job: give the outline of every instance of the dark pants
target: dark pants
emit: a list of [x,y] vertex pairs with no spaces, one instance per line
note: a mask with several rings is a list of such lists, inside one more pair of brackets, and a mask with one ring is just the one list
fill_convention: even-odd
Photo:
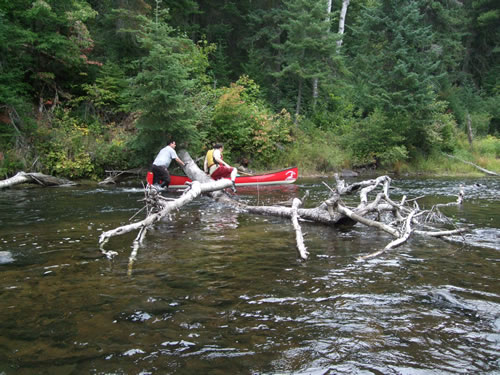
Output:
[[168,187],[170,183],[171,179],[167,167],[163,166],[158,166],[154,164],[152,164],[153,182],[153,184],[157,184],[161,183],[161,187]]

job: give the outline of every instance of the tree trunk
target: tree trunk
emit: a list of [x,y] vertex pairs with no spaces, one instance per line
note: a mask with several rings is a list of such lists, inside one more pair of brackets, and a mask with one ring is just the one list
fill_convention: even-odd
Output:
[[131,177],[135,177],[142,176],[142,177],[146,174],[146,170],[142,168],[137,168],[123,171],[115,170],[105,171],[110,175],[104,180],[99,182],[98,185],[112,184],[116,184],[121,182]]
[[486,174],[494,176],[500,176],[500,174],[497,173],[493,171],[490,171],[475,164],[461,159],[449,154],[443,154],[446,156],[460,161],[464,163],[472,166]]
[[[318,87],[318,78],[314,78],[313,81],[313,108],[315,108],[319,94]],[[332,4],[332,0],[328,0],[327,7],[327,13],[326,22],[330,25],[331,20],[330,13],[331,15]],[[330,31],[330,26],[328,26],[327,33],[331,32]]]
[[301,104],[303,79],[301,78],[299,78],[299,84],[297,97],[296,108],[295,118],[294,123],[297,124],[299,115],[300,114]]
[[468,141],[471,149],[473,149],[473,137],[471,125],[471,117],[469,113],[467,115],[467,129]]
[[[193,182],[180,198],[169,201],[163,197],[152,187],[148,186],[145,191],[147,217],[143,220],[102,233],[99,242],[101,249],[109,258],[114,252],[106,252],[103,247],[111,237],[139,229],[130,258],[129,273],[138,250],[148,229],[155,223],[168,215],[172,210],[180,208],[197,197],[203,192],[210,194],[213,198],[250,213],[283,217],[291,219],[296,233],[297,249],[300,257],[305,260],[308,256],[298,218],[325,225],[354,224],[359,223],[386,232],[395,239],[382,249],[358,258],[361,260],[371,258],[403,244],[414,234],[435,237],[445,237],[455,235],[467,229],[438,230],[431,226],[430,222],[442,223],[444,216],[439,211],[438,206],[434,206],[431,210],[420,210],[416,198],[410,201],[403,197],[400,203],[395,202],[389,197],[391,179],[387,176],[381,176],[375,179],[348,185],[335,174],[337,188],[332,188],[325,184],[332,193],[328,199],[315,208],[299,209],[300,199],[294,198],[292,207],[276,206],[250,206],[236,201],[220,191],[232,185],[229,179],[214,181],[200,169],[185,150],[181,150],[178,154],[185,164],[183,168],[186,174]],[[356,208],[348,208],[340,198],[342,194],[348,194],[359,190],[360,201]],[[371,202],[367,196],[377,188],[382,188]],[[445,205],[461,205],[463,198],[462,190],[456,202]],[[446,222],[452,222],[446,218]],[[427,230],[420,230],[419,227]]]
[[[349,7],[350,0],[343,0],[342,5],[342,7],[339,20],[339,29],[338,31],[339,35],[343,36],[345,27],[345,21],[348,5]],[[341,37],[337,42],[337,49],[340,49],[341,46],[343,41],[343,37]]]
[[28,183],[37,184],[44,186],[59,186],[66,185],[64,186],[73,185],[77,185],[73,182],[65,179],[59,178],[52,176],[39,173],[31,173],[19,172],[14,176],[5,180],[0,181],[0,189],[11,187],[18,184]]

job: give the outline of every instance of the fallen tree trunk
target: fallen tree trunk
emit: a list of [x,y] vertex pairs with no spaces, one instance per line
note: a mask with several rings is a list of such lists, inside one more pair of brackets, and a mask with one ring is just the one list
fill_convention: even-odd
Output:
[[231,186],[231,180],[225,180],[213,181],[202,184],[198,181],[194,181],[189,188],[184,191],[180,198],[173,200],[167,200],[160,195],[154,187],[148,186],[145,199],[147,208],[147,217],[143,220],[122,226],[102,233],[99,239],[99,243],[102,251],[109,256],[114,254],[105,252],[103,247],[109,240],[112,237],[125,234],[137,230],[141,230],[135,241],[140,246],[145,236],[143,232],[162,219],[175,209],[179,209],[184,205],[190,202],[204,192],[211,192],[226,188]]
[[[186,151],[181,150],[178,154],[185,164],[184,171],[193,182],[192,186],[179,198],[173,201],[169,201],[157,194],[155,189],[148,186],[145,191],[146,197],[147,215],[146,219],[105,232],[100,237],[101,250],[109,256],[112,254],[104,252],[103,246],[111,237],[139,229],[139,233],[134,241],[134,249],[130,259],[132,263],[148,229],[155,223],[168,215],[172,210],[180,208],[203,193],[207,193],[214,199],[249,213],[277,216],[291,219],[296,235],[298,255],[303,259],[307,259],[309,253],[306,248],[298,219],[333,226],[347,223],[351,225],[358,223],[384,231],[395,238],[385,248],[358,258],[362,260],[374,257],[403,244],[414,234],[432,237],[444,237],[462,233],[466,229],[440,230],[430,225],[430,223],[443,223],[443,215],[439,212],[438,205],[429,210],[423,210],[418,207],[417,200],[422,197],[408,200],[404,196],[399,203],[392,200],[389,194],[391,179],[387,176],[381,176],[375,179],[348,185],[335,174],[337,188],[332,188],[325,184],[331,192],[330,197],[315,208],[299,208],[300,200],[294,198],[292,207],[278,206],[251,206],[237,201],[220,191],[231,186],[230,180],[226,179],[215,181],[201,171]],[[353,208],[348,207],[340,198],[342,194],[350,194],[359,191],[359,204]],[[445,205],[461,205],[464,192],[460,191],[457,201]],[[376,189],[381,189],[371,202],[368,194],[374,193]]]
[[300,257],[305,260],[308,258],[309,253],[306,248],[304,242],[302,231],[299,222],[298,208],[302,203],[299,198],[294,198],[292,205],[292,222],[296,235],[297,249]]
[[0,181],[0,189],[11,187],[20,184],[27,183],[36,184],[44,186],[65,186],[76,185],[75,183],[69,180],[56,177],[39,173],[32,173],[18,172],[16,175],[10,178]]
[[500,176],[500,174],[496,173],[497,172],[490,171],[475,164],[471,162],[463,160],[459,158],[452,155],[447,154],[443,154],[446,156],[450,158],[458,160],[462,162],[463,163],[470,165],[484,173],[489,175],[496,176]]
[[136,168],[135,169],[123,170],[124,171],[116,170],[110,170],[105,172],[109,174],[104,180],[99,182],[98,185],[112,184],[116,184],[124,181],[130,178],[137,178],[141,177],[144,178],[147,172],[144,168]]

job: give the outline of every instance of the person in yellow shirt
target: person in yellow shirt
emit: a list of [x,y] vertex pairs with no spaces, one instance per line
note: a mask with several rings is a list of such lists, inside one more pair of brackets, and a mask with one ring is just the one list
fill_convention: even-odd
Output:
[[230,165],[223,161],[223,144],[219,143],[215,144],[213,149],[209,150],[206,155],[204,162],[204,169],[205,173],[209,174],[212,179],[217,180],[223,178],[230,178],[232,182],[232,190],[236,193],[235,179],[237,174],[237,168],[231,167]]

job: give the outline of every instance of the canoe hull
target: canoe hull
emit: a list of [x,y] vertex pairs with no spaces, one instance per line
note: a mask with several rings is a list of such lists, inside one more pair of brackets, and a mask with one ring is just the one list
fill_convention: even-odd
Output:
[[[258,175],[250,176],[237,176],[235,183],[238,186],[272,185],[291,184],[295,182],[298,176],[298,167],[292,167],[281,171]],[[186,182],[192,182],[188,177],[184,176],[171,175],[171,182],[168,188],[179,189],[183,189],[187,187]],[[148,172],[147,180],[151,185],[152,181],[152,173]]]

